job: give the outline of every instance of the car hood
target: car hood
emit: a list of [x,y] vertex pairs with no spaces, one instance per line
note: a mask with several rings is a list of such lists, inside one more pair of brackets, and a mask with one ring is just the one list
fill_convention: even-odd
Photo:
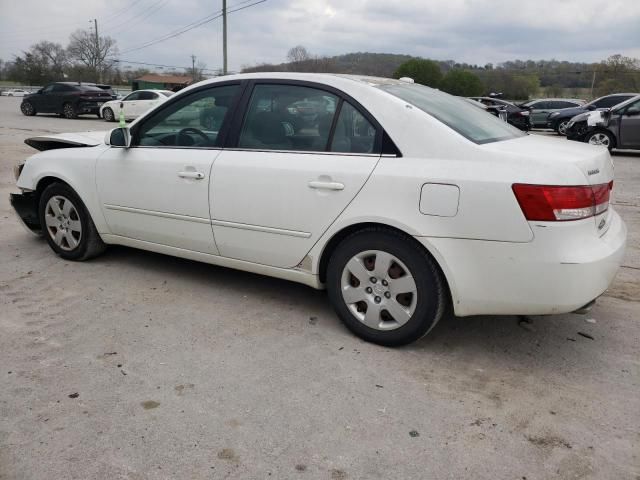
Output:
[[90,131],[88,132],[65,133],[59,134],[54,134],[32,137],[25,140],[26,144],[40,151],[63,148],[84,147],[91,147],[103,144],[107,131]]

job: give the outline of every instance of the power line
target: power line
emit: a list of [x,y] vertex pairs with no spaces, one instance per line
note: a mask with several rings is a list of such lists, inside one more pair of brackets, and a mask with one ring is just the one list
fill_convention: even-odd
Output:
[[[148,66],[162,68],[181,69],[188,70],[192,67],[184,66],[180,66],[163,64],[159,64],[144,62],[132,61],[120,59],[111,59],[114,61],[121,64],[127,64]],[[202,68],[201,70],[206,71],[217,73],[221,73],[221,69]],[[227,72],[230,73],[238,73],[236,72]]]
[[113,35],[121,32],[126,30],[126,26],[130,24],[135,20],[139,22],[155,14],[163,7],[164,7],[169,0],[160,0],[147,7],[139,13],[117,25],[113,26],[109,33]]
[[[137,47],[126,49],[122,53],[124,54],[143,49],[181,35],[189,31],[213,21],[223,16],[220,10],[193,22],[163,36],[150,41]],[[244,6],[235,8],[227,11],[227,14],[232,13],[266,2],[268,0],[259,0]]]

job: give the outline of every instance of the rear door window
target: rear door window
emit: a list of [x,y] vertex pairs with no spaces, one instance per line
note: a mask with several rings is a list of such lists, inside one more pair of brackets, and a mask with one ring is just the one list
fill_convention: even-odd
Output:
[[281,84],[259,84],[254,87],[245,117],[238,142],[238,148],[262,150],[319,151],[326,151],[332,124],[339,98],[335,95],[326,91],[305,86]]

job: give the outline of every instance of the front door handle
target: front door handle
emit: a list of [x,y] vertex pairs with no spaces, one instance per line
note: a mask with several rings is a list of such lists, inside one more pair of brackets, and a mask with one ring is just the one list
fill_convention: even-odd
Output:
[[178,176],[182,178],[195,179],[197,180],[204,179],[205,175],[201,172],[191,171],[183,171],[178,173]]
[[344,189],[344,184],[338,182],[324,181],[310,181],[308,184],[309,187],[313,189],[335,190],[339,191]]

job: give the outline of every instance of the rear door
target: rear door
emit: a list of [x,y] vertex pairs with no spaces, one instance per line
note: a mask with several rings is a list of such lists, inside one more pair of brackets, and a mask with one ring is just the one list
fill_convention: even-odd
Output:
[[619,148],[631,148],[635,149],[640,148],[640,100],[637,101],[628,105],[623,112],[619,120],[619,127],[620,131],[619,135],[618,144]]
[[[210,196],[213,231],[220,254],[224,256],[277,267],[296,267],[313,245],[361,189],[379,160],[382,132],[376,121],[360,106],[337,91],[321,85],[305,82],[259,82],[250,85],[243,102],[245,106],[234,121],[234,132],[229,147],[222,151],[213,166]],[[315,115],[308,115],[297,108],[301,103],[314,105]]]
[[537,126],[541,124],[546,124],[546,120],[549,114],[550,107],[551,101],[540,101],[534,103],[531,107],[531,114],[530,118],[533,125]]

